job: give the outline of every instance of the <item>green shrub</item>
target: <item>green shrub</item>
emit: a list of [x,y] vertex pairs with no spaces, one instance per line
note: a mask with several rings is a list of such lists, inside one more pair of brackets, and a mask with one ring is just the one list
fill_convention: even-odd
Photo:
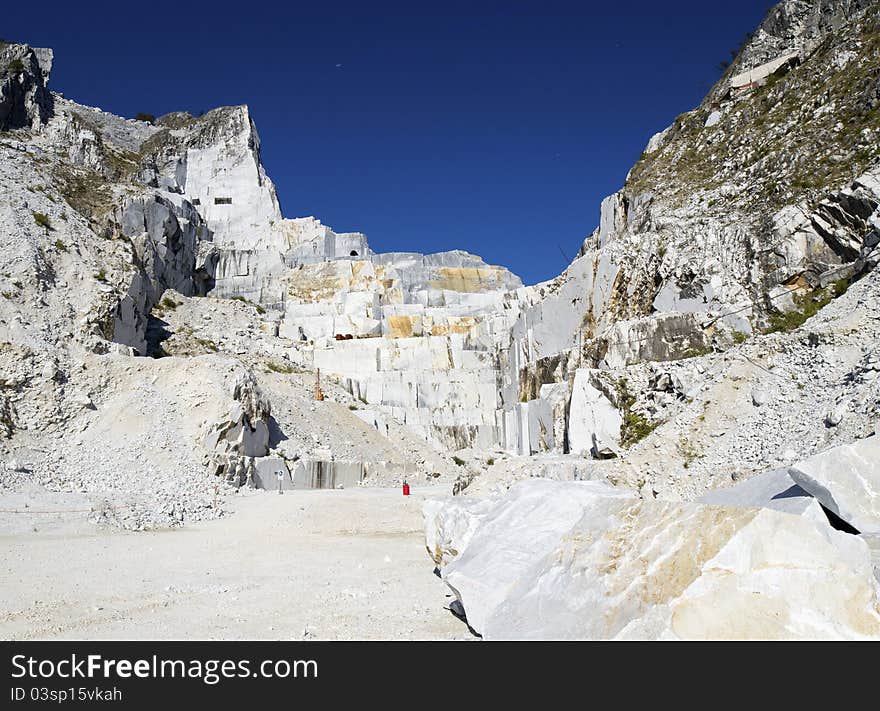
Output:
[[214,352],[220,351],[218,345],[210,340],[197,337],[194,340],[196,344],[207,351]]
[[628,391],[628,380],[624,377],[622,377],[617,380],[616,387],[619,403],[618,404],[620,409],[627,412],[635,402],[636,398]]
[[64,252],[68,252],[68,249],[65,243],[62,240],[58,239],[53,243],[57,251]]
[[706,355],[713,352],[712,346],[693,346],[684,351],[682,355],[682,359],[687,359]]
[[20,59],[14,59],[9,63],[8,68],[8,72],[11,74],[19,74],[25,71],[25,67],[23,63]]
[[93,275],[96,280],[104,282],[106,281],[106,272],[103,268]]
[[683,465],[685,469],[689,468],[693,461],[702,456],[693,443],[689,440],[685,438],[681,438],[678,443],[677,446],[678,451],[683,460]]
[[134,118],[136,120],[153,124],[155,123],[156,118],[153,114],[142,112],[136,114]]
[[621,427],[621,444],[626,447],[629,447],[645,438],[659,426],[660,422],[653,422],[638,413],[626,412],[624,415]]
[[845,294],[852,282],[851,277],[845,277],[832,283],[831,287],[834,299]]
[[734,330],[732,334],[732,339],[735,344],[740,344],[746,341],[750,337],[747,333],[736,330]]
[[278,373],[288,374],[296,372],[295,366],[289,364],[272,361],[267,361],[266,366],[270,371]]
[[620,378],[616,384],[618,399],[618,406],[622,414],[622,422],[620,430],[620,439],[621,445],[628,448],[645,438],[660,425],[660,421],[654,422],[640,414],[630,411],[637,398],[628,390],[628,382],[626,378]]
[[495,461],[494,458],[488,458],[486,462],[487,465],[490,466],[494,465]]
[[465,465],[465,461],[457,456],[453,456],[452,459],[455,464],[459,466],[463,466]]
[[39,226],[44,228],[48,230],[52,229],[49,217],[46,214],[34,211],[32,213],[35,223]]
[[846,292],[851,282],[850,278],[844,278],[834,282],[825,289],[818,289],[808,293],[794,296],[795,310],[769,315],[769,326],[765,329],[764,333],[790,332],[798,328],[831,301]]

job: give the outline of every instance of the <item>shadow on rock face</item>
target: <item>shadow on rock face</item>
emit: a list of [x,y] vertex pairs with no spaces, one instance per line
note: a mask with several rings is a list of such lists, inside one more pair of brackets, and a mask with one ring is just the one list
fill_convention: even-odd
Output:
[[147,355],[153,358],[161,358],[169,355],[163,348],[162,343],[172,336],[172,332],[166,328],[169,324],[165,321],[153,315],[149,315],[146,331]]
[[278,423],[274,417],[270,416],[268,420],[269,442],[269,449],[275,449],[279,443],[288,439],[287,435],[283,433]]

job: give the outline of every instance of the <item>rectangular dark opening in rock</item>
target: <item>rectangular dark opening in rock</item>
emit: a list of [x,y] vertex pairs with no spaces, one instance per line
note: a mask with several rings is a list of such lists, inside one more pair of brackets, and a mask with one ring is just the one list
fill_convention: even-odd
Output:
[[232,204],[232,197],[214,197],[214,205],[228,204]]

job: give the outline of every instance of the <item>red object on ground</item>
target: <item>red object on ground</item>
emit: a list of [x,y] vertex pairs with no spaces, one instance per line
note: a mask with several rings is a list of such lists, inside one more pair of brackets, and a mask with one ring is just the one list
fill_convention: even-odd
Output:
[[410,494],[410,487],[408,483],[403,483],[402,488],[404,497],[405,496],[409,496]]

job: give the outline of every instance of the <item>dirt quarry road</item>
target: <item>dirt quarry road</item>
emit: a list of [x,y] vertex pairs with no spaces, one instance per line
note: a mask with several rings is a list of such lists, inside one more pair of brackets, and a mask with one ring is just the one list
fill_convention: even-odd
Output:
[[[452,599],[446,586],[435,576],[424,546],[421,505],[426,496],[446,495],[449,487],[413,489],[413,496],[403,497],[399,489],[356,489],[249,493],[227,498],[230,516],[173,530],[135,533],[98,528],[86,520],[86,514],[0,514],[0,639],[474,639],[447,608]],[[0,496],[0,509],[56,510],[85,504],[78,496],[35,492]]]

